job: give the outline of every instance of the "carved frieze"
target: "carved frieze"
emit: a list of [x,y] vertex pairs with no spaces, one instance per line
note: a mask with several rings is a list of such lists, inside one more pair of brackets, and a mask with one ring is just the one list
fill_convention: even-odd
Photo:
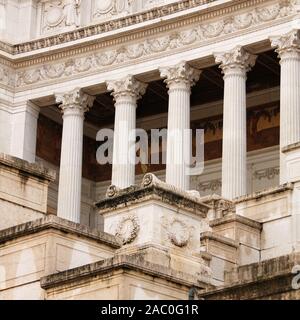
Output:
[[[291,12],[293,7],[290,3],[285,1],[262,8],[258,9],[254,9],[245,16],[245,14],[238,14],[230,18],[226,17],[216,22],[202,23],[188,30],[171,32],[162,36],[145,39],[132,44],[126,45],[122,45],[113,49],[104,50],[86,57],[74,58],[62,62],[38,66],[31,69],[27,69],[17,72],[16,79],[16,87],[20,87],[33,84],[37,82],[74,76],[87,72],[97,72],[103,68],[115,65],[129,63],[138,59],[142,59],[173,50],[179,49],[186,46],[198,44],[203,45],[204,41],[238,31],[268,21],[268,16],[270,20],[283,17]],[[248,21],[246,24],[245,19]]]
[[93,20],[101,20],[115,17],[116,16],[126,15],[132,11],[131,8],[132,0],[92,0],[93,7],[92,12],[92,16]]
[[4,65],[1,65],[0,63],[0,84],[6,87],[11,87],[15,85],[15,80],[14,76],[15,74],[12,69]]

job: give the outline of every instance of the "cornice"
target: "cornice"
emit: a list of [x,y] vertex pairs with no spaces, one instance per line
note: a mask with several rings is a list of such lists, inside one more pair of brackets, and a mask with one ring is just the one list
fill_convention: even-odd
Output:
[[208,5],[214,2],[219,2],[219,0],[184,0],[155,8],[154,8],[116,19],[111,20],[97,24],[84,27],[74,30],[22,43],[13,45],[0,41],[0,50],[12,55],[16,55],[41,49],[72,42],[82,39],[86,39],[101,34],[122,29],[126,27],[136,25],[156,19],[161,19],[170,15],[178,13],[190,9],[200,7],[204,5]]
[[[225,5],[212,6],[200,12],[199,11],[187,14],[179,18],[167,21],[161,21],[159,25],[145,27],[122,34],[115,35],[110,38],[99,40],[88,41],[75,46],[37,55],[33,52],[34,56],[20,59],[17,54],[13,60],[0,59],[0,85],[13,87],[12,82],[16,90],[35,85],[41,86],[54,81],[57,82],[93,74],[113,68],[119,68],[140,61],[144,61],[207,45],[216,41],[226,39],[264,27],[272,26],[295,16],[298,12],[292,0],[232,0]],[[190,0],[176,3],[177,6],[199,5],[199,1],[203,4],[202,0]],[[1,71],[1,62],[4,66]]]
[[[274,0],[232,0],[229,2],[219,4],[220,0],[185,0],[165,7],[174,6],[180,7],[181,16],[177,16],[169,20],[164,20],[160,19],[154,24],[138,26],[142,21],[137,21],[137,27],[133,30],[125,30],[126,25],[118,24],[117,33],[111,35],[109,29],[101,32],[100,24],[83,28],[49,37],[35,40],[30,42],[13,45],[4,44],[5,48],[10,48],[8,51],[1,48],[1,41],[0,44],[0,50],[10,54],[9,56],[2,55],[4,59],[14,61],[17,68],[27,67],[31,65],[60,59],[112,47],[155,36],[155,35],[180,29],[192,25],[210,20],[215,20],[226,15],[230,14],[265,3],[275,4]],[[188,13],[188,9],[194,8],[198,9],[205,4],[214,2],[219,3],[218,5],[208,7]],[[130,20],[131,16],[117,20],[112,20],[103,24],[113,25],[120,20]],[[275,3],[282,3],[282,5],[293,2],[293,0],[277,0]],[[85,30],[89,28],[94,28],[99,31],[94,34]],[[164,16],[175,14],[176,10],[165,10],[167,12],[172,11]],[[40,52],[39,49],[49,49],[45,52]],[[159,10],[165,12],[161,7],[152,10]],[[68,47],[58,46],[69,43]],[[128,26],[132,26],[136,23],[129,23]],[[99,39],[93,36],[101,36]],[[84,39],[84,42],[77,42]]]

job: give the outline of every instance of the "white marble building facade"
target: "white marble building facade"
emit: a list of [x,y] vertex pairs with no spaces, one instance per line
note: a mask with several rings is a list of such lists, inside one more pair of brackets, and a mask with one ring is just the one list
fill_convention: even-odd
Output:
[[[300,174],[300,94],[300,0],[294,0],[90,0],[0,0],[0,152],[34,163],[39,163],[50,167],[57,172],[56,180],[49,185],[48,200],[48,212],[66,220],[109,232],[110,224],[116,217],[106,211],[101,218],[94,203],[105,197],[108,187],[113,185],[116,191],[141,184],[144,174],[137,173],[133,164],[119,165],[115,159],[119,156],[134,157],[128,143],[129,130],[141,127],[147,130],[165,127],[169,129],[189,129],[193,121],[222,118],[222,131],[218,126],[222,151],[220,155],[206,159],[204,172],[197,176],[187,177],[184,165],[177,165],[190,141],[175,142],[169,136],[166,147],[168,161],[165,169],[156,170],[154,174],[175,190],[179,190],[190,200],[192,190],[198,191],[205,205],[208,197],[216,194],[236,204],[236,212],[248,219],[252,219],[247,206],[252,204],[249,194],[293,184],[297,185]],[[115,128],[114,149],[111,179],[91,179],[84,175],[85,156],[84,151],[85,138],[96,140],[97,130],[108,127]],[[276,102],[280,104],[280,135],[278,144],[267,143],[268,137],[261,136],[256,148],[249,148],[249,115],[254,107],[271,108]],[[60,125],[62,129],[59,161],[51,163],[37,153],[43,136],[38,136],[39,119],[41,115]],[[299,217],[296,190],[292,196],[291,220],[283,222],[285,229],[293,225],[293,239],[278,252],[285,254],[299,246]],[[140,112],[141,105],[150,101],[147,95],[155,87],[151,84],[158,81],[164,86],[162,98],[168,106],[167,112],[163,110],[150,115],[144,109]],[[113,119],[110,123],[90,118],[97,102],[103,103],[99,115],[107,107],[109,96],[113,101]],[[214,84],[223,95],[212,102],[201,102],[201,95],[210,94],[200,90],[199,81],[207,81]],[[269,77],[266,86],[260,86],[250,77],[264,78],[264,69],[278,77],[278,84]],[[271,233],[280,227],[273,225],[273,218],[257,216],[254,207],[256,223],[267,223]],[[271,245],[263,248],[266,259],[278,256]],[[258,262],[257,247],[252,252],[247,262]],[[147,239],[138,238],[137,245],[148,245]],[[271,130],[272,121],[271,117],[266,128],[261,124],[261,130]],[[137,208],[137,215],[143,222],[143,208]],[[125,131],[120,129],[122,120],[129,125]],[[209,223],[205,220],[205,228],[200,231],[210,232]],[[221,78],[217,78],[213,68],[218,68]],[[200,217],[188,217],[191,224]],[[276,62],[269,57],[279,54]],[[220,276],[214,284],[225,280]],[[118,209],[123,218],[123,209]],[[225,244],[233,248],[235,244]],[[269,118],[265,113],[261,117]]]

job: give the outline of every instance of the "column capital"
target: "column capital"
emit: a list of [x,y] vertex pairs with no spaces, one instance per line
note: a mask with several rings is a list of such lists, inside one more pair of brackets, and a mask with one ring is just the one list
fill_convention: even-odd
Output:
[[165,78],[165,82],[167,85],[169,89],[171,85],[177,84],[182,84],[186,85],[190,89],[199,79],[202,71],[194,68],[190,66],[187,62],[183,61],[174,66],[167,67],[163,67],[159,68],[160,73],[162,78]]
[[216,63],[219,63],[222,70],[225,75],[229,72],[239,71],[245,73],[251,70],[251,69],[255,64],[257,57],[258,56],[253,55],[248,52],[241,46],[238,46],[233,49],[229,51],[217,53],[214,53]]
[[113,95],[115,101],[122,97],[128,97],[132,98],[136,100],[140,99],[145,93],[148,85],[135,79],[132,75],[128,75],[128,76],[122,79],[118,80],[114,80],[106,81],[108,91],[112,91],[112,97]]
[[60,108],[64,114],[66,110],[72,111],[78,111],[82,113],[83,114],[89,110],[93,105],[93,103],[95,99],[96,98],[85,93],[83,93],[81,89],[75,89],[73,90],[68,92],[60,93],[55,94],[56,103],[58,103]]
[[292,54],[296,53],[300,53],[300,30],[295,29],[288,33],[284,35],[278,36],[274,36],[270,37],[271,45],[274,48],[276,48],[276,52],[278,53],[280,58],[282,58],[287,54],[291,53]]

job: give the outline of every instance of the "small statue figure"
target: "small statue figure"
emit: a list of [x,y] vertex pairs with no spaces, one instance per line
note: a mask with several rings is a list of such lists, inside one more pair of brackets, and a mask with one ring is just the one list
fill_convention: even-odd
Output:
[[76,27],[80,26],[80,10],[81,0],[67,0],[64,6],[64,8],[65,22],[66,26],[71,26],[75,25]]

